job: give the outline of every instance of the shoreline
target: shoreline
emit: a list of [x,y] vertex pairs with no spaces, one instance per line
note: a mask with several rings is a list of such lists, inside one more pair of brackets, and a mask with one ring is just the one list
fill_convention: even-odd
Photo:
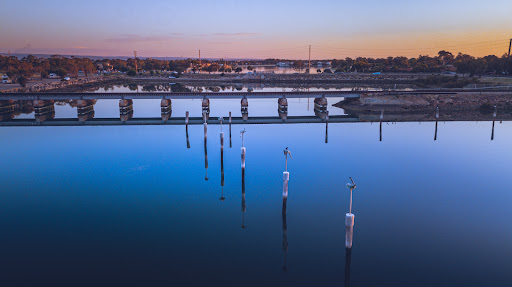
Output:
[[128,77],[124,75],[97,76],[76,78],[69,81],[62,81],[46,79],[33,82],[29,82],[28,86],[24,88],[18,85],[11,84],[13,88],[3,85],[1,92],[70,92],[87,90],[104,87],[106,85],[157,84],[173,83],[192,86],[239,86],[244,85],[264,87],[270,87],[315,88],[334,88],[338,87],[377,88],[391,89],[398,88],[461,88],[468,85],[487,86],[512,85],[512,78],[479,78],[444,76],[433,74],[383,74],[379,75],[355,73],[329,74],[264,74],[227,74],[223,76],[219,74],[185,74],[178,78],[156,77]]

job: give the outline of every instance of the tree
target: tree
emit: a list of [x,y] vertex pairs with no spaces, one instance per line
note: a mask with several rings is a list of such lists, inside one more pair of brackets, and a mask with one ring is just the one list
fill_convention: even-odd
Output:
[[322,70],[321,69],[317,69],[317,73],[322,73]]
[[296,70],[300,72],[301,72],[303,68],[304,70],[304,62],[300,60],[299,61],[295,61],[292,66],[294,70]]
[[136,76],[136,72],[135,69],[131,69],[127,72],[127,76],[133,76],[131,77]]
[[452,53],[448,52],[449,51],[441,50],[443,51],[439,51],[438,54],[439,58],[441,58],[442,64],[444,67],[446,64],[447,59],[449,61],[453,60],[453,56]]
[[58,76],[61,78],[65,77],[67,75],[67,71],[63,68],[59,68],[53,71],[53,72]]
[[252,71],[253,69],[253,67],[249,65],[248,67],[247,65],[247,70]]
[[237,67],[235,70],[236,73],[238,73],[242,72],[242,68],[241,67]]
[[357,71],[359,72],[360,71],[364,73],[365,71],[369,66],[368,60],[365,58],[357,58],[355,62],[352,66]]
[[457,67],[457,71],[463,74],[463,76],[466,74],[471,74],[471,63],[474,59],[475,58],[471,56],[466,54],[459,53],[455,59],[455,66]]
[[26,77],[22,76],[20,76],[19,78],[18,76],[18,80],[17,78],[19,84],[23,87],[26,87],[27,81],[28,81]]

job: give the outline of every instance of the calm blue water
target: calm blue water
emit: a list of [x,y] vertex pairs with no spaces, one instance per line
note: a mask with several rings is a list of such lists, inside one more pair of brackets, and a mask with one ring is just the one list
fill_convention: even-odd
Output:
[[[4,286],[344,286],[350,273],[350,286],[507,286],[512,279],[512,208],[512,179],[510,175],[512,122],[496,123],[495,140],[490,140],[491,122],[448,122],[439,124],[438,140],[434,143],[434,123],[409,123],[383,124],[383,141],[379,143],[379,125],[367,123],[329,124],[329,144],[325,143],[325,124],[232,126],[232,148],[229,147],[229,131],[225,124],[224,176],[223,201],[219,200],[221,192],[220,126],[208,125],[208,168],[206,172],[202,126],[189,126],[189,150],[184,126],[50,127],[0,127],[2,159],[0,214],[0,283]],[[351,175],[358,185],[354,192],[355,227],[349,274],[345,270],[346,264],[344,215],[348,210],[349,193],[345,185]],[[283,250],[282,177],[285,146],[292,151],[293,159],[289,161],[290,181],[286,217],[287,251]],[[246,129],[247,165],[245,176],[246,213],[242,212],[242,184],[240,163],[241,129]],[[200,113],[199,103],[195,104],[192,113]],[[158,102],[153,113],[159,115]],[[272,115],[276,107],[272,101]]]

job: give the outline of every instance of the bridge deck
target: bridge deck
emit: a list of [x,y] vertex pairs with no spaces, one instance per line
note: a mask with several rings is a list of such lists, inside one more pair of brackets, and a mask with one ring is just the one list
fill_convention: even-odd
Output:
[[[34,119],[16,119],[0,122],[0,127],[4,126],[91,126],[114,125],[185,125],[185,117],[176,117],[165,121],[160,118],[133,118],[126,121],[122,121],[118,118],[95,118],[85,121],[80,121],[76,118],[59,118],[42,122],[38,122]],[[240,117],[232,117],[232,124],[285,124],[308,123],[325,123],[325,120],[315,116],[289,116],[285,121],[279,117],[251,117],[247,120],[244,120]],[[359,118],[353,116],[344,115],[340,116],[329,116],[329,123],[346,122],[358,122]],[[203,117],[189,117],[189,125],[200,125],[204,123]],[[217,117],[210,117],[207,124],[221,124]],[[229,124],[228,118],[224,118],[223,124]]]
[[57,92],[35,93],[0,93],[0,100],[67,100],[90,99],[194,99],[201,98],[224,99],[255,98],[298,98],[335,97],[358,97],[362,94],[396,95],[407,94],[453,94],[461,92],[510,92],[510,90],[493,90],[471,89],[435,89],[433,90],[397,90],[375,91],[328,91],[296,92],[211,92],[206,93],[192,92],[157,92],[127,93],[77,93]]

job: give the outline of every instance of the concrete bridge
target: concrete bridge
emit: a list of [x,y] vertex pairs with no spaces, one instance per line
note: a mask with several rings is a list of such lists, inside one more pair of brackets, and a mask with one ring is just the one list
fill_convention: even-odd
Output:
[[[133,118],[125,120],[118,118],[94,118],[84,121],[77,118],[58,118],[41,121],[34,119],[16,119],[0,122],[0,127],[11,126],[93,126],[138,125],[187,125],[186,117],[174,117],[167,120],[163,120],[159,117],[145,117],[143,118]],[[234,125],[243,124],[286,124],[309,123],[324,123],[327,121],[316,116],[292,116],[284,120],[280,117],[251,117],[245,120],[241,117],[233,117],[230,123]],[[329,123],[359,122],[359,118],[354,116],[343,115],[341,116],[333,116],[329,117]],[[203,117],[190,117],[188,120],[188,125],[201,125],[205,122]],[[211,117],[205,121],[209,124],[221,124],[217,117]],[[229,118],[224,118],[223,124],[229,124]]]
[[[439,94],[444,93],[453,94],[467,89],[445,91],[437,90],[395,91],[336,91],[302,92],[225,93],[48,93],[0,94],[0,126],[63,126],[104,125],[158,125],[201,124],[205,121],[214,125],[219,121],[215,119],[210,119],[210,99],[240,99],[241,118],[231,118],[232,124],[271,124],[294,123],[312,123],[374,121],[380,121],[373,115],[358,115],[329,116],[327,109],[329,97],[359,97],[362,93],[369,94],[428,94],[432,93]],[[202,118],[195,118],[171,117],[172,111],[172,99],[201,99]],[[133,99],[160,99],[161,113],[160,117],[142,118],[133,118]],[[259,98],[276,99],[276,117],[249,117],[249,103],[248,98]],[[315,116],[288,116],[288,98],[304,98],[311,96],[314,100],[314,110]],[[95,118],[94,106],[97,99],[119,99],[119,118]],[[64,119],[60,118],[55,119],[55,100],[73,100],[77,108],[77,117]],[[24,113],[28,114],[34,112],[34,119],[15,119],[16,115]],[[386,116],[386,121],[397,121],[392,117]],[[398,115],[397,119],[404,118]]]
[[333,91],[289,92],[208,92],[204,93],[198,92],[148,92],[136,93],[132,92],[122,93],[63,93],[57,92],[51,93],[0,93],[0,100],[70,100],[115,99],[196,99],[200,98],[221,99],[262,98],[308,98],[331,97],[344,97],[348,98],[353,97],[357,98],[362,94],[393,95],[420,94],[454,94],[462,92],[499,92],[499,90],[469,89],[434,89],[428,90],[403,90],[357,91],[353,90],[343,91]]

